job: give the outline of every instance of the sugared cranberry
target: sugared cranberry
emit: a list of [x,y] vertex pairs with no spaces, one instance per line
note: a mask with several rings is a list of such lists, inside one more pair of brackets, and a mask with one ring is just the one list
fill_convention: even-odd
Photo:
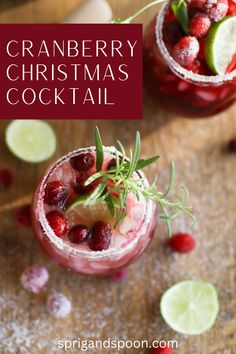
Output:
[[50,314],[56,318],[64,318],[68,316],[68,315],[71,311],[71,303],[67,297],[61,293],[53,292],[55,293],[50,294],[47,299],[47,309]]
[[221,20],[227,13],[228,9],[228,0],[206,0],[205,4],[204,5],[203,10],[208,16],[211,20],[217,22]]
[[110,225],[104,222],[100,221],[97,221],[93,226],[90,231],[89,242],[90,249],[94,251],[102,251],[108,249],[110,244],[112,232]]
[[236,138],[235,138],[231,140],[230,141],[228,145],[228,148],[230,152],[235,153],[236,153]]
[[69,194],[69,189],[66,185],[65,187],[61,181],[52,181],[47,184],[45,189],[44,202],[48,204],[48,205],[52,205],[60,207],[62,207]]
[[169,244],[172,249],[173,250],[180,253],[186,253],[190,252],[194,249],[196,245],[196,241],[195,240],[191,235],[183,233],[177,233],[170,238]]
[[58,211],[50,211],[46,216],[48,222],[50,226],[53,230],[56,235],[57,236],[59,237],[64,235],[67,232],[68,228],[68,222],[66,218],[63,214]]
[[49,277],[48,271],[45,267],[36,265],[38,266],[34,266],[28,267],[26,268],[21,275],[20,280],[23,287],[27,290],[34,293],[39,293],[45,286],[48,281]]
[[13,176],[12,172],[8,169],[5,168],[0,170],[0,186],[4,187],[5,188],[6,188],[10,187],[13,181]]
[[189,33],[193,36],[197,38],[200,38],[204,36],[208,31],[211,25],[211,22],[209,18],[206,14],[202,13],[196,13],[198,14],[194,15],[189,24]]
[[27,204],[28,205],[25,205],[16,209],[15,212],[15,217],[18,222],[22,225],[26,227],[30,227],[31,225],[31,206]]
[[99,180],[98,179],[86,186],[84,184],[85,182],[89,177],[86,172],[80,172],[76,178],[76,180],[74,186],[74,191],[78,194],[79,194],[83,195],[94,191],[98,185],[99,184]]
[[70,163],[73,168],[78,171],[87,171],[92,167],[93,167],[95,161],[95,157],[90,153],[82,153],[78,155],[73,157],[70,159]]
[[195,37],[187,36],[188,37],[184,37],[174,46],[173,51],[173,58],[182,66],[187,66],[192,64],[197,57],[199,50],[199,43],[197,39]]
[[161,347],[163,348],[158,347],[160,348],[155,348],[151,349],[150,354],[173,354],[173,349],[167,346],[163,347],[165,348]]
[[88,229],[85,225],[80,224],[75,226],[69,231],[68,238],[72,243],[81,243],[86,241],[88,237],[89,230]]

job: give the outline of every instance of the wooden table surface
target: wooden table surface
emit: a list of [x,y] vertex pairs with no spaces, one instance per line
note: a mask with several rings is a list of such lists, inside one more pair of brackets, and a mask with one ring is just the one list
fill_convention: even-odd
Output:
[[[236,186],[235,182],[236,168],[236,157],[227,153],[225,148],[229,139],[236,134],[236,106],[224,113],[212,118],[201,120],[191,120],[177,119],[153,105],[149,98],[144,98],[144,120],[139,122],[105,121],[98,122],[106,144],[113,144],[114,139],[120,138],[128,148],[133,143],[136,129],[140,130],[142,137],[142,155],[147,156],[154,154],[161,154],[160,164],[149,169],[148,176],[152,179],[157,169],[160,174],[160,188],[166,185],[168,178],[168,167],[172,158],[176,163],[177,168],[176,185],[185,184],[191,192],[191,201],[199,223],[193,232],[188,219],[182,218],[174,223],[174,231],[192,231],[197,238],[197,249],[190,254],[180,255],[171,253],[166,246],[167,234],[163,224],[158,225],[155,237],[151,245],[144,255],[130,268],[128,281],[118,284],[106,279],[83,277],[70,273],[54,264],[44,255],[34,237],[31,229],[24,228],[16,223],[11,212],[2,213],[0,227],[0,353],[42,354],[63,353],[57,347],[57,339],[116,339],[177,340],[179,348],[174,353],[183,354],[236,354],[236,261],[235,257],[236,237]],[[185,336],[175,333],[165,324],[160,315],[159,304],[161,294],[170,286],[183,279],[202,279],[212,282],[217,287],[220,300],[220,311],[216,324],[212,330],[200,336]],[[75,0],[37,0],[31,1],[1,0],[0,9],[0,22],[58,22],[79,2]],[[0,166],[9,167],[14,171],[15,181],[10,189],[0,191],[1,204],[15,199],[33,191],[39,177],[51,161],[36,165],[26,164],[13,157],[6,148],[4,141],[4,132],[8,122],[1,121],[0,126]],[[73,149],[91,144],[93,121],[51,121],[58,138],[58,147],[53,160]],[[47,291],[41,295],[35,296],[28,293],[20,286],[19,277],[24,267],[32,264],[42,264],[48,267],[50,274],[50,280]],[[55,290],[65,293],[73,302],[73,313],[64,320],[56,320],[48,315],[45,308],[45,299],[47,292]],[[148,1],[109,0],[116,17],[128,15]],[[145,24],[156,10],[149,10],[140,20]],[[146,353],[145,349],[139,350],[120,350],[120,353]],[[105,353],[116,354],[115,350],[97,349],[96,353],[101,354]],[[78,349],[66,352],[83,353]]]

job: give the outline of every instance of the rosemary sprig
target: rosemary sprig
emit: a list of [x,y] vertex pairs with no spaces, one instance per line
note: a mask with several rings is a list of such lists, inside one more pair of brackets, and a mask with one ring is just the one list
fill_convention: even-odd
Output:
[[187,206],[188,192],[185,187],[181,187],[183,192],[182,195],[175,195],[172,199],[168,196],[172,193],[175,173],[175,166],[173,161],[171,165],[171,172],[169,184],[165,193],[158,191],[156,184],[158,176],[156,176],[151,186],[147,188],[144,186],[142,178],[132,178],[135,172],[157,161],[160,156],[155,156],[148,159],[140,159],[141,140],[139,132],[136,133],[136,140],[134,150],[130,150],[129,160],[126,156],[125,150],[120,141],[117,141],[118,145],[118,149],[115,156],[116,162],[116,166],[106,171],[102,171],[103,155],[103,147],[101,137],[98,128],[95,127],[96,162],[97,168],[97,172],[88,178],[84,185],[86,186],[99,178],[99,183],[97,187],[93,192],[74,201],[68,210],[75,208],[79,204],[91,205],[102,201],[106,202],[108,209],[115,220],[114,228],[124,219],[127,214],[128,197],[129,193],[133,193],[139,201],[141,195],[147,200],[151,200],[160,206],[162,213],[161,218],[166,221],[169,236],[172,232],[171,225],[171,221],[177,217],[180,213],[184,213],[192,218],[194,225],[196,221],[191,207]]
[[103,149],[102,142],[99,130],[97,126],[95,126],[94,131],[95,138],[96,150],[96,166],[98,171],[101,170],[103,162],[104,157],[103,154]]

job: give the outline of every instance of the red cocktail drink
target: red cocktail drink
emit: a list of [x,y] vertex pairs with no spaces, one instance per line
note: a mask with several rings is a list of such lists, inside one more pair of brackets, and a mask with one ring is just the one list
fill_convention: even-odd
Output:
[[[111,274],[126,266],[142,254],[151,240],[154,233],[156,205],[150,200],[145,200],[141,194],[139,200],[130,192],[128,196],[127,213],[125,218],[114,228],[114,219],[109,212],[104,201],[91,205],[79,204],[73,208],[69,208],[78,197],[82,197],[94,191],[99,183],[99,180],[84,187],[84,181],[96,172],[96,158],[95,147],[77,150],[63,157],[52,166],[45,174],[39,184],[35,194],[33,205],[33,223],[36,236],[45,250],[52,259],[67,268],[83,274],[100,275]],[[103,171],[113,167],[116,148],[104,148],[104,158],[102,166]],[[150,185],[142,172],[136,171],[133,178],[141,180],[145,189]]]
[[[208,52],[206,45],[211,27],[224,20],[229,16],[235,17],[236,13],[236,4],[231,0],[216,0],[215,5],[209,0],[193,0],[186,3],[187,16],[189,17],[188,28],[184,32],[172,8],[173,1],[169,1],[161,10],[157,16],[148,27],[144,40],[144,66],[146,83],[157,103],[174,113],[189,117],[198,118],[214,115],[230,106],[236,100],[236,52],[232,57],[227,69],[224,73],[217,74],[212,71],[207,62]],[[231,33],[233,37],[228,39],[228,41],[235,41],[235,33]],[[223,13],[216,12],[223,7]],[[224,56],[225,52],[220,54]]]

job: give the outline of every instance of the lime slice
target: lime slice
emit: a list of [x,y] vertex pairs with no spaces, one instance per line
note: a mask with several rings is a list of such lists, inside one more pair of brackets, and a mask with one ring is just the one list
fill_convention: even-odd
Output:
[[233,58],[236,53],[236,16],[227,16],[222,20],[212,25],[212,26],[207,35],[206,41],[205,52],[205,57],[208,65],[211,70],[216,74],[225,74],[229,65]]
[[43,161],[48,159],[52,156],[55,151],[56,147],[56,138],[55,134],[53,130],[49,124],[43,121],[37,120],[13,120],[8,126],[6,130],[6,143],[11,152],[16,156],[21,159],[27,162],[35,163]]
[[215,287],[211,284],[206,282],[190,280],[191,281],[183,281],[176,284],[167,290],[162,297],[160,307],[162,316],[168,325],[175,331],[183,334],[194,335],[200,334],[210,329],[213,325],[216,319],[219,310],[219,306],[217,294]]
[[77,205],[72,209],[69,210],[67,215],[74,223],[83,222],[90,225],[99,220],[101,220],[105,222],[112,223],[112,217],[109,211],[105,202],[100,202],[93,205],[86,205],[83,203]]

